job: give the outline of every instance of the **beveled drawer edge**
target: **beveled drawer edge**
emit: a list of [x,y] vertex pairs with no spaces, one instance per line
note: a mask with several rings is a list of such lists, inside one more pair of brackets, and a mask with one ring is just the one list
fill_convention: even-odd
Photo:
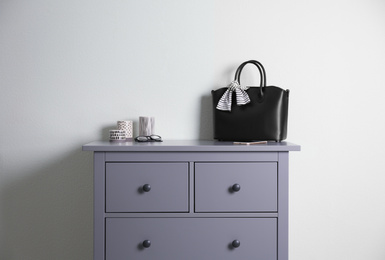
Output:
[[125,212],[119,213],[114,213],[106,212],[105,215],[106,218],[115,218],[113,217],[122,218],[241,218],[278,218],[278,212],[263,212],[255,213],[251,212],[223,213],[202,213],[198,212],[184,213],[183,212],[177,213],[163,212],[159,213],[157,212],[135,213],[129,213]]

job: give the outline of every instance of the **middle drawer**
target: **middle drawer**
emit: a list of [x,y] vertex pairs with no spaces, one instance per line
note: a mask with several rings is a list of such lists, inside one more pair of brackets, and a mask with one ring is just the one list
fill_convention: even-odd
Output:
[[188,163],[152,163],[106,163],[106,212],[188,212]]

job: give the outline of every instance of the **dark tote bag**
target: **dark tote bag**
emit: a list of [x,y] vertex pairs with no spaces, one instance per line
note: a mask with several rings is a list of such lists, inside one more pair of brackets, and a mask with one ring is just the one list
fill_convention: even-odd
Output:
[[[275,86],[266,86],[266,75],[265,70],[261,63],[255,60],[250,60],[241,64],[236,71],[234,81],[226,88],[222,88],[212,91],[213,104],[214,108],[214,139],[222,141],[275,141],[279,142],[286,139],[287,133],[288,110],[289,90],[285,90]],[[242,70],[246,64],[253,64],[258,68],[260,75],[260,87],[245,87],[241,86],[240,78]]]

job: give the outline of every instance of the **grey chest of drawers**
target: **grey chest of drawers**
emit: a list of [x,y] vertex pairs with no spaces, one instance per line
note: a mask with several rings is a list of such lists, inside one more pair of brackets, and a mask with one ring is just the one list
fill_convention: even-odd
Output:
[[114,143],[101,141],[83,145],[83,151],[94,151],[94,260],[217,260],[237,259],[242,260],[288,260],[288,165],[289,151],[300,151],[300,146],[284,142],[259,145],[234,145],[228,142],[200,141],[167,141],[160,143],[138,143],[132,142]]

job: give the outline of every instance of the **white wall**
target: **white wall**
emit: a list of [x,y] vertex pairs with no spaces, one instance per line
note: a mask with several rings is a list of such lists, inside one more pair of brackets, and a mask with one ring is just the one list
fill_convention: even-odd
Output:
[[[290,260],[385,259],[385,167],[384,163],[385,27],[385,2],[381,0],[294,0],[290,1],[256,0],[133,1],[71,0],[63,1],[41,0],[2,0],[0,6],[0,259],[92,259],[92,153],[81,152],[81,144],[107,137],[107,130],[113,128],[116,120],[125,119],[137,120],[140,115],[155,115],[157,133],[168,139],[212,139],[210,90],[227,85],[240,62],[256,58],[266,66],[268,84],[291,89],[288,140],[302,145],[302,152],[291,153],[290,206]],[[259,82],[252,69],[245,70],[243,77],[245,83]]]

